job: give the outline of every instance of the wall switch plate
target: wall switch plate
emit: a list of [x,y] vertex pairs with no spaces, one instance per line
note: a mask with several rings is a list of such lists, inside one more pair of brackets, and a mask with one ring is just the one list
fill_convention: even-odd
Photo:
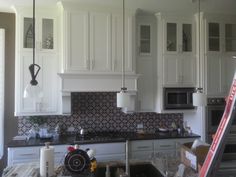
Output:
[[137,123],[137,129],[143,129],[143,123],[139,123],[138,125]]

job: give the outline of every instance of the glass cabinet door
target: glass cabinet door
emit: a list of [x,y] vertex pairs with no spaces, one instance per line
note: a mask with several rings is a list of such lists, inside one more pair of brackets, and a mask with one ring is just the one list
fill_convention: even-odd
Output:
[[167,23],[167,31],[166,50],[168,51],[177,51],[177,24],[175,23]]
[[192,50],[192,25],[190,24],[183,24],[182,27],[182,51],[185,52],[191,52]]
[[43,18],[42,21],[42,42],[41,40],[42,44],[42,49],[54,49],[54,27],[53,23],[54,21],[53,19],[49,19]]
[[[36,31],[35,35],[36,41],[40,42],[40,49],[54,49],[54,21],[53,19],[49,19],[43,18],[40,25],[42,26],[39,28],[37,21],[37,19],[36,18],[36,22],[35,31]],[[25,17],[23,21],[23,29],[23,48],[32,48],[33,46],[33,22],[32,18]],[[40,29],[41,27],[41,30],[38,34],[38,29]],[[39,34],[40,34],[41,36],[39,39]]]
[[23,48],[32,48],[33,46],[33,22],[32,18],[26,18],[26,16],[23,20],[23,29],[24,27],[23,31],[24,35],[23,33]]
[[140,25],[140,54],[150,54],[151,52],[151,29],[150,25]]
[[219,23],[209,23],[208,26],[208,32],[209,36],[208,41],[208,50],[211,51],[220,51],[220,27]]
[[226,43],[225,47],[225,51],[229,52],[234,51],[236,51],[236,24],[225,24],[225,45]]

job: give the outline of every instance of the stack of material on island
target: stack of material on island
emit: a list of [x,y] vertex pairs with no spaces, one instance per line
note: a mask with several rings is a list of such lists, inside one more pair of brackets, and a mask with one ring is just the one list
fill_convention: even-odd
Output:
[[198,172],[203,164],[209,149],[210,145],[207,145],[209,144],[199,142],[199,140],[197,140],[193,143],[186,143],[181,146],[181,162],[187,166],[191,167],[193,169]]
[[19,164],[12,166],[10,166],[4,169],[2,177],[11,177],[15,176],[24,177],[38,177],[39,172],[39,168],[37,163],[28,163],[26,164]]

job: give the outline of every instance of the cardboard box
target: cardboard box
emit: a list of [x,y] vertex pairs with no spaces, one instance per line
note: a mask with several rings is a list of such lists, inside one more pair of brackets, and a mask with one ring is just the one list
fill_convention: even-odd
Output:
[[181,147],[180,152],[181,150],[181,162],[187,166],[188,166],[195,170],[195,171],[199,171],[204,162],[205,159],[208,152],[210,146],[202,145],[199,146],[194,150],[195,151],[191,150],[192,145],[192,141],[191,143],[184,143]]

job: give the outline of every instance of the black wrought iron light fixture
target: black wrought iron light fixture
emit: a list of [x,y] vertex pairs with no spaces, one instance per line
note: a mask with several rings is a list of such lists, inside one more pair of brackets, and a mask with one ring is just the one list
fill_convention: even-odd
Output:
[[31,78],[31,80],[29,84],[28,83],[24,91],[24,98],[38,98],[42,97],[42,93],[40,88],[38,84],[37,77],[41,68],[38,64],[35,63],[35,0],[33,0],[33,9],[32,30],[33,32],[32,37],[33,37],[32,41],[33,45],[32,44],[33,52],[33,63],[29,66],[29,70]]

